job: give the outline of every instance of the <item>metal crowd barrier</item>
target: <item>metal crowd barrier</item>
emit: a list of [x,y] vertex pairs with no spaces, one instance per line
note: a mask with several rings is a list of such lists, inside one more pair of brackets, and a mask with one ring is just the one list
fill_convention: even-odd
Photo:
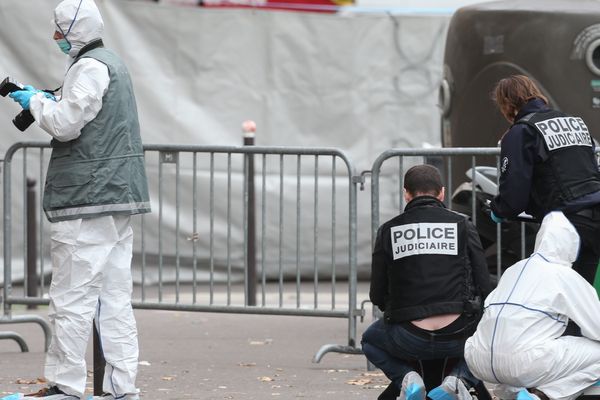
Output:
[[[348,319],[348,344],[328,346],[356,353],[356,318],[362,315],[356,306],[357,279],[356,266],[356,205],[357,187],[353,165],[345,154],[337,149],[293,148],[286,147],[146,145],[144,149],[153,212],[131,218],[134,229],[134,254],[133,263],[134,287],[133,306],[138,309],[169,310],[332,317]],[[12,316],[12,305],[45,305],[50,281],[49,226],[41,208],[42,190],[39,186],[44,181],[49,155],[49,144],[44,142],[28,142],[12,145],[6,152],[3,175],[4,283],[2,293],[4,315],[0,323],[33,322],[41,324],[49,342],[49,331],[43,319],[36,316]],[[38,190],[34,199],[37,216],[35,252],[28,249],[24,205],[27,197],[26,182],[38,181]],[[33,256],[35,263],[35,276],[25,267]],[[33,293],[26,290],[33,280],[37,290]]]
[[[357,340],[357,318],[364,316],[364,302],[357,308],[358,188],[364,190],[367,175],[371,175],[371,194],[370,231],[372,241],[380,224],[404,210],[403,175],[410,166],[426,162],[438,166],[445,177],[447,205],[453,209],[452,195],[459,183],[468,179],[464,171],[479,165],[498,165],[498,148],[396,149],[385,151],[374,162],[371,169],[358,175],[350,159],[341,150],[325,148],[226,146],[146,145],[144,149],[153,212],[133,218],[134,230],[134,308],[146,309],[331,317],[348,319],[348,341],[344,344],[326,344],[318,350],[312,361],[318,362],[327,352],[361,353]],[[40,324],[49,343],[49,330],[43,318],[33,315],[11,316],[12,305],[42,305],[48,303],[47,292],[50,281],[48,224],[41,208],[42,191],[39,186],[44,180],[50,145],[44,141],[14,144],[5,155],[3,174],[4,283],[2,292],[3,314],[0,323],[31,322]],[[500,277],[504,264],[502,246],[516,248],[514,256],[522,258],[528,254],[525,224],[521,224],[518,243],[508,243],[506,227],[493,225],[496,235],[487,245]],[[470,205],[474,223],[481,229],[490,219],[481,220],[476,207],[477,193],[472,191]],[[0,338],[14,339],[24,348],[22,339],[11,332],[3,332]],[[39,184],[34,197],[30,189],[32,180]],[[31,223],[35,215],[34,234],[24,227]],[[367,260],[371,254],[360,254]]]
[[[437,149],[391,149],[380,154],[375,161],[370,172],[372,176],[371,193],[371,231],[372,245],[374,243],[378,227],[384,222],[398,214],[404,209],[405,203],[402,195],[404,184],[403,180],[405,172],[413,165],[424,163],[435,165],[442,173],[446,190],[445,203],[448,208],[455,209],[457,205],[453,200],[456,191],[461,182],[475,182],[475,167],[483,165],[494,166],[499,170],[499,148],[439,148]],[[470,195],[469,214],[475,226],[481,230],[481,225],[485,223],[490,224],[488,216],[484,221],[480,221],[481,213],[477,206],[477,191],[473,190]],[[382,181],[387,184],[391,182],[397,186],[398,196],[387,203],[382,211],[381,204]],[[527,256],[527,248],[525,240],[525,223],[521,223],[519,239],[519,255],[521,259]],[[502,251],[496,251],[496,260],[488,260],[496,265],[496,276],[500,276],[503,268],[508,266],[502,258]],[[503,236],[502,226],[493,224],[496,231],[494,247],[501,249]],[[393,166],[390,161],[396,161]],[[471,175],[466,175],[469,170]]]
[[[538,226],[538,222],[527,222],[526,218],[502,224],[491,223],[488,215],[480,208],[482,188],[476,186],[474,191],[469,183],[475,181],[475,167],[481,166],[496,167],[496,185],[500,172],[500,148],[438,148],[436,149],[390,149],[380,154],[374,162],[370,171],[364,171],[363,174],[371,175],[371,243],[374,244],[378,228],[384,222],[403,211],[405,204],[402,194],[404,185],[403,178],[406,171],[413,165],[425,163],[435,165],[442,173],[446,191],[445,203],[448,208],[468,214],[478,229],[494,285],[504,270],[518,260],[528,257],[533,250],[534,241]],[[459,202],[465,198],[458,195],[465,184],[470,191],[468,203],[459,208]],[[600,146],[596,146],[596,157],[600,166]],[[395,190],[384,189],[387,186],[396,186]],[[374,316],[379,314],[374,310]]]
[[[396,216],[404,210],[405,202],[403,195],[404,184],[403,180],[405,172],[414,165],[425,163],[435,165],[442,173],[446,192],[445,203],[448,208],[454,209],[458,206],[455,194],[467,187],[470,192],[470,201],[466,204],[471,210],[465,210],[464,204],[459,211],[467,213],[480,232],[493,231],[487,238],[482,234],[482,243],[484,247],[493,278],[501,277],[502,271],[518,259],[526,257],[532,249],[532,238],[536,228],[531,227],[537,223],[516,222],[499,225],[491,222],[489,216],[484,214],[478,204],[481,191],[477,186],[473,191],[470,182],[475,182],[475,166],[490,166],[499,171],[499,148],[457,148],[417,149],[399,148],[385,151],[376,158],[370,170],[364,171],[355,180],[360,183],[361,191],[366,185],[367,176],[371,177],[371,211],[370,215],[371,249],[374,244],[378,228],[384,222]],[[325,345],[321,348],[315,357],[316,362],[330,351],[350,353],[360,351],[355,348],[343,348]],[[372,320],[382,317],[380,311],[373,306]],[[510,251],[502,249],[503,237]],[[363,300],[361,310],[368,301]],[[469,169],[472,175],[465,175]]]

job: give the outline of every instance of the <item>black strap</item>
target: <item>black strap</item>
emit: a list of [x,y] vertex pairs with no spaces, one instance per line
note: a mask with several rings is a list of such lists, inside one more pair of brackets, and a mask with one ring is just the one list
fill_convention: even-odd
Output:
[[100,47],[104,47],[104,45],[102,39],[96,39],[83,46],[79,52],[76,57],[76,59],[78,59],[84,55],[86,53],[92,50]]
[[53,90],[49,89],[44,89],[41,91],[54,95],[62,89],[62,84],[61,86]]
[[[99,38],[90,42],[84,46],[82,48],[77,55],[75,61],[71,66],[76,62],[86,53],[92,50],[97,48],[104,47],[103,41]],[[46,89],[42,91],[47,92],[52,94],[55,94],[61,90],[62,89],[62,85],[54,90]]]

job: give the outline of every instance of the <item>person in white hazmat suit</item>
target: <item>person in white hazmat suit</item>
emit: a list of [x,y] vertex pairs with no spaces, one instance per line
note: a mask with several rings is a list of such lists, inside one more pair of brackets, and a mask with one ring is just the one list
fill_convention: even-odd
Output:
[[52,136],[52,151],[44,189],[43,208],[51,224],[52,281],[49,291],[50,302],[49,315],[52,337],[45,364],[45,376],[51,385],[24,398],[45,398],[55,400],[83,398],[86,385],[85,351],[95,321],[106,363],[103,385],[104,399],[139,399],[138,390],[135,385],[138,361],[137,328],[131,304],[132,283],[131,266],[133,236],[130,221],[130,215],[151,212],[136,105],[131,82],[127,69],[119,57],[102,45],[103,21],[94,0],[63,0],[54,11],[55,34],[54,39],[59,47],[69,57],[61,94],[55,97],[29,86],[10,95],[25,109],[29,109],[39,126]]
[[[481,380],[495,384],[495,394],[502,399],[552,399],[569,400],[577,397],[600,378],[600,302],[594,288],[571,267],[577,256],[580,240],[576,230],[562,212],[551,212],[545,216],[536,238],[534,253],[528,258],[518,262],[506,270],[496,287],[485,300],[485,310],[474,335],[467,340],[465,346],[465,359],[472,373]],[[579,325],[583,336],[562,336],[570,319]]]

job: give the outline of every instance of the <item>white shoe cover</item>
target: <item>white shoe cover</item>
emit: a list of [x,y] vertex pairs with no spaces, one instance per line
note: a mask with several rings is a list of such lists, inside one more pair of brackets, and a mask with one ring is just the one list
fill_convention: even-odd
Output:
[[[109,394],[108,395],[100,396],[91,396],[86,399],[87,400],[115,400],[115,396]],[[119,397],[119,400],[140,400],[140,398],[138,394],[129,394],[123,397]]]
[[517,395],[516,400],[540,400],[540,398],[536,395],[532,393],[525,389],[524,389],[520,391],[519,391]]
[[461,380],[454,376],[447,376],[443,381],[441,385],[431,390],[427,395],[433,400],[472,400],[473,398],[469,391]]
[[424,383],[421,376],[417,372],[411,371],[403,377],[401,392],[398,400],[425,400],[426,392]]

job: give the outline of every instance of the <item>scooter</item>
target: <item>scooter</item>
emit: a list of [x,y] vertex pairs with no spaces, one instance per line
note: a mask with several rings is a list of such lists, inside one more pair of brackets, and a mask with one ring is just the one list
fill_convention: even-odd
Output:
[[[489,203],[497,193],[497,186],[498,172],[496,167],[484,166],[477,166],[466,171],[465,175],[469,179],[458,186],[451,196],[451,208],[470,217],[475,224],[483,247],[493,284],[497,284],[498,276],[508,267],[527,256],[533,251],[535,236],[539,228],[539,223],[534,221],[532,217],[525,214],[514,220],[510,220],[500,224],[494,223],[490,218]],[[498,268],[498,253],[500,253],[500,268]],[[499,251],[498,238],[500,238],[501,251]],[[476,203],[473,208],[473,199]]]

